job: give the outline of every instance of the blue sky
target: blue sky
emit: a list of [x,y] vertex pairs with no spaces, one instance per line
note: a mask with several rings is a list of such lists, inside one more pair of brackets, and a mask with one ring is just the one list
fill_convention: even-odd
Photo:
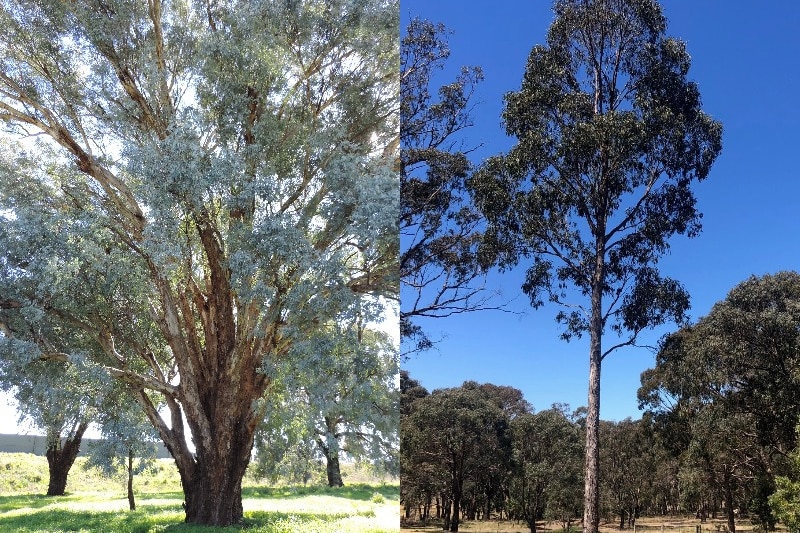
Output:
[[[765,3],[724,0],[664,0],[661,4],[668,21],[667,34],[685,41],[693,62],[689,77],[698,83],[705,111],[724,124],[723,149],[708,178],[694,187],[703,216],[703,232],[692,240],[679,235],[671,241],[672,250],[659,264],[662,274],[680,280],[692,295],[691,319],[702,317],[737,284],[750,276],[800,268],[800,171],[798,167],[800,103],[800,3],[785,1]],[[559,339],[554,306],[532,310],[520,289],[522,268],[502,274],[492,272],[487,281],[489,288],[500,290],[514,314],[488,311],[419,322],[433,338],[440,338],[436,349],[411,358],[403,367],[428,389],[457,386],[467,379],[518,387],[538,411],[556,402],[568,403],[574,408],[586,404],[588,371],[588,337],[567,343]],[[444,23],[454,33],[449,37],[451,56],[439,82],[449,82],[462,65],[480,65],[486,75],[475,94],[474,126],[462,134],[466,146],[482,145],[470,155],[476,164],[486,157],[508,150],[516,140],[506,137],[500,125],[503,93],[518,89],[530,47],[543,43],[553,17],[549,1],[507,0],[492,2],[461,0],[401,0],[401,34],[412,16]],[[615,351],[603,361],[600,417],[611,420],[640,417],[636,399],[640,373],[654,364],[654,354],[644,348]],[[643,340],[652,345],[675,325],[644,335]]]

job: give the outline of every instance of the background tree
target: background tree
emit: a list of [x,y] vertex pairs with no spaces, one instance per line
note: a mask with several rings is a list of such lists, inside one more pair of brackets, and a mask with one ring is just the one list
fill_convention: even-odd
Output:
[[[635,345],[639,332],[669,321],[684,322],[689,296],[677,281],[662,277],[656,268],[659,257],[669,249],[668,239],[676,234],[697,235],[700,225],[691,183],[705,178],[721,148],[721,126],[702,111],[697,85],[687,79],[690,59],[683,42],[665,36],[666,22],[659,5],[653,0],[556,1],[555,18],[548,32],[546,46],[537,45],[531,50],[520,90],[506,95],[503,119],[507,133],[519,141],[509,153],[489,159],[469,181],[469,188],[488,225],[479,255],[482,262],[509,267],[528,257],[532,258],[523,287],[535,308],[546,300],[569,306],[556,317],[565,326],[564,339],[589,334],[589,386],[587,419],[584,529],[596,533],[599,524],[598,443],[601,362],[606,356],[621,346]],[[615,335],[612,346],[604,348],[601,341],[607,331]]]
[[[12,393],[19,407],[20,419],[28,422],[45,433],[49,476],[47,496],[64,495],[69,472],[80,450],[83,435],[98,413],[97,399],[104,387],[102,381],[98,381],[94,369],[83,363],[81,353],[75,354],[78,365],[61,360],[48,358],[47,353],[58,352],[67,345],[75,349],[86,345],[81,338],[72,337],[56,324],[42,319],[35,309],[20,307],[8,300],[0,303],[0,389]],[[17,335],[34,339],[25,340]]]
[[307,403],[309,432],[326,460],[328,486],[343,486],[339,463],[341,454],[349,457],[376,463],[394,471],[397,459],[399,420],[399,393],[394,382],[399,370],[396,350],[386,335],[365,329],[359,323],[343,327],[335,326],[313,345],[313,358],[323,356],[329,361],[323,373],[299,373],[304,379],[301,401]]
[[421,457],[412,450],[414,443],[420,442],[421,437],[417,435],[418,430],[411,415],[416,409],[417,401],[428,396],[429,392],[416,380],[412,378],[406,370],[400,370],[400,477],[401,503],[404,508],[403,520],[407,520],[411,518],[413,508],[417,506],[419,519],[425,523],[430,517],[431,509],[434,500],[442,491],[439,480],[443,477],[437,473],[440,465],[423,461]]
[[790,454],[790,468],[786,475],[777,476],[775,480],[776,486],[776,490],[769,497],[769,504],[776,517],[793,533],[800,531],[800,480],[800,449],[795,449]]
[[513,480],[511,487],[511,507],[515,515],[526,522],[532,533],[536,532],[536,522],[546,517],[558,520],[568,530],[570,521],[580,509],[580,496],[576,488],[580,486],[582,474],[582,439],[579,426],[567,418],[563,411],[555,408],[534,414],[527,413],[511,420],[514,453]]
[[134,476],[154,466],[160,437],[140,407],[125,390],[111,390],[105,394],[97,421],[102,438],[88,445],[89,465],[98,467],[107,474],[125,471],[127,496],[130,511],[136,510],[134,487],[133,486]]
[[404,462],[401,469],[407,473],[421,471],[434,473],[443,484],[441,497],[444,509],[443,524],[445,529],[458,532],[465,484],[475,482],[484,472],[486,465],[492,462],[503,464],[509,462],[501,453],[510,454],[509,418],[500,406],[501,400],[488,389],[473,382],[466,382],[461,387],[437,390],[412,402],[413,408],[402,425],[404,431],[402,444]]
[[634,421],[628,418],[619,422],[602,422],[600,432],[601,454],[601,498],[602,506],[610,516],[616,515],[619,520],[619,529],[632,528],[640,513],[650,510],[650,499],[652,492],[653,472],[657,470],[661,459],[658,443],[654,439],[650,429],[643,420]]
[[[279,367],[292,358],[295,342],[354,309],[364,293],[397,297],[397,192],[398,100],[397,3],[392,1],[220,2],[209,4],[146,2],[61,3],[8,1],[0,12],[0,117],[10,135],[41,139],[35,149],[17,146],[4,152],[0,162],[0,247],[3,252],[0,293],[15,306],[58,318],[102,349],[102,365],[128,384],[176,461],[186,498],[186,521],[225,526],[242,520],[241,481],[250,458],[253,436],[269,402],[260,402]],[[153,392],[166,407],[167,423],[150,397]],[[183,427],[188,427],[197,451],[191,453]]]
[[83,436],[97,414],[92,398],[96,388],[83,377],[79,376],[71,365],[54,361],[33,361],[26,367],[24,375],[18,374],[14,377],[14,396],[19,407],[20,419],[31,422],[37,428],[45,432],[46,442],[45,454],[48,462],[48,496],[64,496],[69,472],[80,450]]
[[[730,514],[733,498],[743,507],[750,507],[759,523],[767,529],[774,527],[774,518],[768,504],[769,495],[775,486],[774,476],[786,472],[785,456],[795,445],[795,436],[784,427],[798,416],[797,394],[798,342],[797,328],[800,321],[797,305],[800,294],[800,275],[791,271],[776,274],[750,278],[731,290],[726,299],[714,305],[710,313],[695,324],[673,333],[662,342],[654,368],[643,373],[639,401],[665,426],[683,427],[685,447],[701,459],[696,466],[706,473],[708,482],[717,488]],[[729,528],[734,518],[729,514]]]
[[438,88],[436,98],[431,94],[433,79],[449,57],[446,27],[416,18],[410,22],[401,40],[400,91],[401,117],[401,207],[400,224],[401,246],[400,260],[401,278],[401,336],[406,345],[405,354],[431,347],[431,340],[413,320],[417,317],[439,317],[489,307],[489,298],[480,279],[484,271],[477,262],[476,251],[480,239],[479,220],[467,197],[464,182],[472,167],[467,155],[469,151],[459,142],[458,134],[471,125],[470,113],[475,86],[484,76],[479,67],[463,67],[455,80]]

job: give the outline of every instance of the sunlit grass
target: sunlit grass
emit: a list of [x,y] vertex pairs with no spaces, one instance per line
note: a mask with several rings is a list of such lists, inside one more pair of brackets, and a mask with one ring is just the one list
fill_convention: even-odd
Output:
[[[241,526],[222,528],[192,526],[184,523],[183,494],[173,472],[175,466],[166,460],[153,472],[135,480],[137,511],[129,511],[123,483],[119,479],[101,479],[98,472],[84,471],[79,463],[71,470],[66,496],[50,497],[42,495],[46,489],[46,462],[41,466],[42,459],[28,454],[0,454],[0,532],[44,533],[89,532],[118,533],[185,532],[208,533],[224,532],[273,533],[386,533],[399,531],[399,486],[395,483],[350,483],[341,488],[314,486],[291,486],[269,487],[249,479],[243,491],[244,522]],[[82,491],[89,487],[94,492]]]
[[[327,488],[312,489],[304,487],[299,490],[281,489],[281,494],[270,488],[251,488],[243,501],[246,516],[242,526],[223,528],[196,527],[183,523],[182,495],[172,493],[156,493],[140,496],[136,511],[127,511],[127,500],[123,498],[112,498],[100,493],[80,493],[59,497],[50,497],[35,495],[0,496],[0,530],[28,533],[93,532],[126,533],[175,532],[200,532],[207,533],[241,531],[256,533],[386,533],[399,530],[399,490],[397,486],[371,486],[362,485],[338,494]],[[377,504],[362,496],[368,492],[384,494],[385,503]]]

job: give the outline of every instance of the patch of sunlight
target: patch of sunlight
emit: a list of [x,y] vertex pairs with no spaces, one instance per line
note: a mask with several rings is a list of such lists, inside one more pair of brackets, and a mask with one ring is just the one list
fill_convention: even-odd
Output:
[[103,500],[99,499],[90,501],[62,502],[49,507],[56,509],[60,509],[72,511],[108,512],[128,511],[128,499],[111,499],[107,498]]
[[376,506],[368,501],[357,501],[327,496],[314,496],[306,496],[301,499],[285,499],[249,498],[243,499],[243,506],[245,510],[256,511],[278,511],[288,513],[318,513],[322,512],[326,514],[353,514],[372,510]]
[[395,530],[399,531],[400,527],[400,509],[398,505],[382,505],[375,508],[375,517],[369,521],[371,525],[390,530]]

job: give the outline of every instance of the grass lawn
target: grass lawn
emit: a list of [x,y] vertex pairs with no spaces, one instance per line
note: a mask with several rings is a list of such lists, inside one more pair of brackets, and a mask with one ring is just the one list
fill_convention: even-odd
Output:
[[26,454],[0,454],[0,532],[41,533],[79,532],[128,533],[171,532],[198,532],[206,533],[244,531],[256,533],[386,533],[399,531],[399,486],[396,481],[389,484],[374,481],[370,483],[358,482],[358,475],[353,473],[350,483],[345,476],[346,487],[336,489],[320,486],[299,486],[267,487],[249,478],[243,491],[244,526],[222,528],[198,527],[185,524],[182,507],[183,495],[173,476],[169,460],[164,460],[163,467],[145,476],[136,476],[135,485],[137,511],[129,511],[123,481],[104,478],[76,463],[70,475],[67,495],[62,497],[43,497],[47,485],[46,460],[42,476],[40,458]]

